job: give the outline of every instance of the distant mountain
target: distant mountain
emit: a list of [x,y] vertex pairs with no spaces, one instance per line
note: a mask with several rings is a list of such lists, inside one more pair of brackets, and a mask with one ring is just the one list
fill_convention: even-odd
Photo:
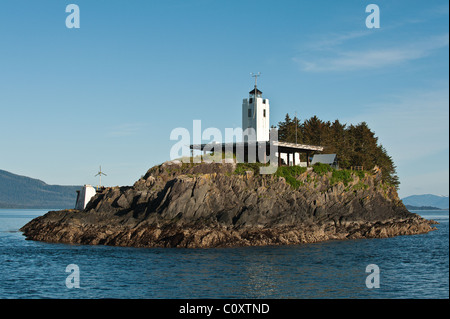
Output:
[[0,170],[0,208],[33,208],[56,209],[63,209],[74,208],[77,196],[76,191],[80,189],[80,186],[69,186],[49,185],[40,180],[18,175],[2,170]]
[[419,206],[405,205],[406,208],[411,211],[412,210],[441,210],[441,208],[429,206]]
[[402,200],[405,205],[409,205],[419,207],[424,206],[428,206],[435,207],[441,209],[449,209],[449,197],[447,196],[440,196],[429,194],[426,194],[422,195],[414,195],[403,198]]

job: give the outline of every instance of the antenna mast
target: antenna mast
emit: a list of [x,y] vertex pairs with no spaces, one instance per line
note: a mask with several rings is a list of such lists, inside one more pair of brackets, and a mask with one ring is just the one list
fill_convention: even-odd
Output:
[[257,97],[257,79],[261,74],[260,72],[256,73],[250,72],[251,76],[255,78],[255,82],[254,91],[255,98],[253,114],[253,118],[255,118],[256,114]]
[[297,129],[298,125],[297,112],[295,112],[295,142],[297,145]]
[[252,73],[254,72],[250,73],[253,78],[254,76],[255,80],[255,96],[256,98],[257,90],[257,79],[261,74],[260,72],[256,73]]

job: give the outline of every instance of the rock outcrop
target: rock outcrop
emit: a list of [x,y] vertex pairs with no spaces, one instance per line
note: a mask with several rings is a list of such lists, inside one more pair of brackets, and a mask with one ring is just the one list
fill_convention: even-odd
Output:
[[301,186],[295,189],[282,177],[274,175],[261,175],[251,172],[236,174],[236,164],[203,163],[199,164],[185,164],[175,161],[153,167],[131,187],[112,187],[94,197],[83,211],[71,210],[53,211],[31,221],[21,229],[27,239],[59,243],[145,247],[217,247],[297,244],[339,239],[376,238],[426,233],[434,229],[429,221],[409,212],[398,197],[395,188],[383,184],[378,174],[354,174],[350,182],[332,182],[331,174],[317,174],[309,170],[295,177]]

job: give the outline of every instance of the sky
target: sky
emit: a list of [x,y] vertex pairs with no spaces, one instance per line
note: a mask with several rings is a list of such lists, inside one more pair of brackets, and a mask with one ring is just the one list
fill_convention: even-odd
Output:
[[[42,180],[49,184],[69,185],[98,184],[97,174],[100,164],[106,175],[101,179],[106,186],[131,185],[152,167],[170,159],[170,150],[177,141],[169,139],[171,131],[180,126],[192,132],[193,120],[201,120],[202,128],[215,127],[220,129],[240,127],[242,101],[255,84],[250,72],[261,72],[257,86],[270,101],[270,124],[277,125],[289,113],[303,120],[315,115],[325,121],[339,120],[350,125],[366,121],[394,161],[400,181],[399,197],[420,194],[449,195],[449,1],[379,0],[311,1],[217,0],[115,1],[3,0],[0,9],[0,169]],[[380,9],[380,28],[368,28],[366,6],[375,3]],[[79,5],[80,28],[67,28],[67,4]]]

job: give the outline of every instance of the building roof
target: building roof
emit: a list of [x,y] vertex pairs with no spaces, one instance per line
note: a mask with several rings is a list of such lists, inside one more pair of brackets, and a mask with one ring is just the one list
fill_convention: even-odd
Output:
[[312,165],[314,165],[316,163],[329,164],[331,165],[335,163],[336,159],[336,154],[315,154],[313,157],[311,164]]
[[[262,94],[262,90],[261,92],[260,90],[256,88],[257,94],[257,95],[261,95]],[[253,89],[248,93],[251,94],[255,94],[255,89]]]
[[[270,144],[269,140],[266,142],[246,142],[230,143],[226,143],[214,142],[206,144],[194,144],[190,145],[190,149],[200,150],[212,148],[213,147],[222,148],[223,151],[234,148],[241,147],[245,148],[254,146],[257,147],[265,147],[269,150]],[[290,143],[286,142],[272,141],[273,145],[277,147],[279,152],[298,152],[319,151],[323,151],[323,147],[319,146],[300,144]]]

